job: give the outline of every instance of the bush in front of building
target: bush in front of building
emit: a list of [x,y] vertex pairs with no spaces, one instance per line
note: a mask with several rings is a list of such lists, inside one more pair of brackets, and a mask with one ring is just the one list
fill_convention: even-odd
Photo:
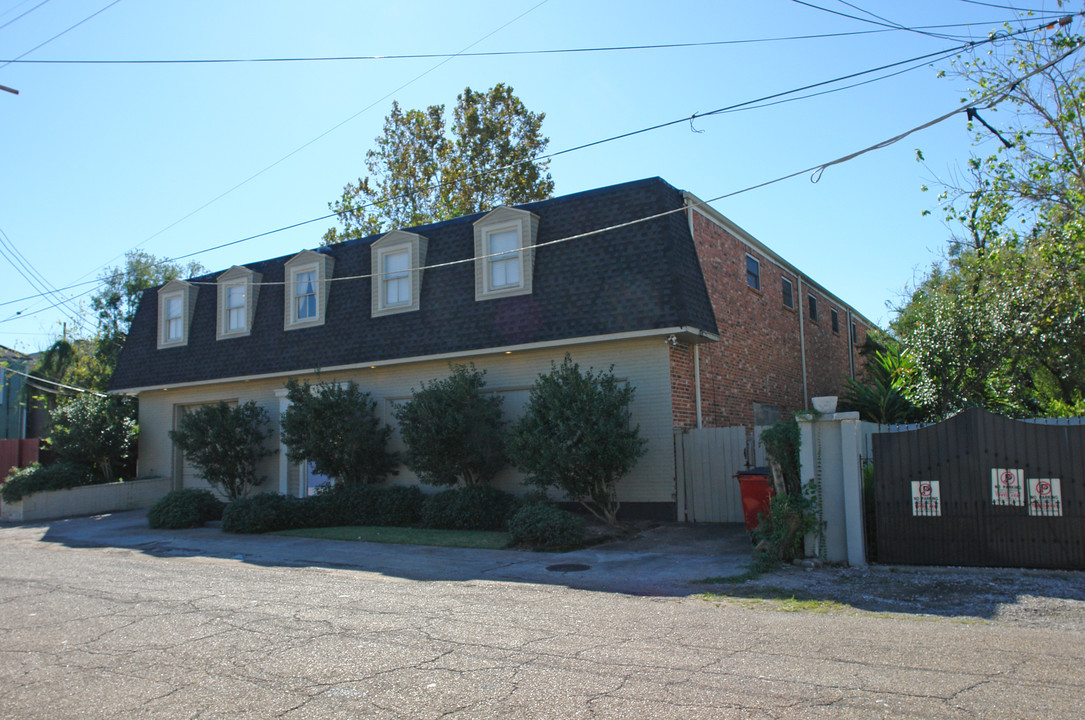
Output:
[[80,464],[67,461],[58,461],[47,465],[35,462],[24,468],[13,469],[0,490],[0,496],[6,502],[12,503],[39,492],[68,489],[76,487],[104,482],[101,476],[94,473],[92,469]]
[[306,526],[304,522],[305,514],[304,501],[291,496],[274,493],[261,493],[251,496],[235,499],[225,507],[222,517],[222,530],[229,533],[252,534],[271,532]]
[[639,434],[639,426],[632,424],[631,405],[635,391],[631,385],[618,383],[612,371],[582,371],[567,353],[563,364],[538,377],[531,390],[525,414],[516,425],[508,441],[509,454],[516,466],[528,475],[526,482],[544,489],[552,487],[562,490],[567,497],[582,504],[591,513],[608,524],[615,525],[620,504],[617,498],[616,483],[632,469],[645,452],[646,441]]
[[285,385],[290,405],[282,415],[280,439],[287,448],[287,458],[294,463],[311,462],[316,473],[335,479],[337,484],[348,485],[381,483],[389,474],[395,474],[398,461],[397,455],[387,449],[392,430],[379,420],[376,401],[353,381],[343,384],[322,382],[314,385],[292,379]]
[[412,392],[411,398],[396,409],[395,413],[405,447],[403,461],[424,483],[442,486],[454,486],[462,482],[465,486],[489,484],[507,462],[504,450],[504,422],[502,418],[503,396],[496,394],[483,394],[485,371],[479,371],[472,365],[452,365],[450,377],[431,382]]
[[148,521],[151,528],[162,529],[178,529],[200,527],[209,521],[222,519],[224,504],[209,490],[189,488],[170,492],[155,503],[148,511]]
[[584,539],[584,523],[580,517],[547,503],[540,502],[526,505],[513,514],[508,523],[509,534],[514,543],[540,547],[558,548],[579,545]]
[[423,504],[421,521],[424,526],[439,529],[470,530],[503,530],[507,528],[508,520],[520,505],[520,500],[512,495],[487,485],[474,485],[440,492],[426,498]]
[[259,485],[266,479],[257,474],[257,468],[262,459],[276,452],[265,445],[271,435],[267,411],[254,401],[233,405],[222,401],[193,409],[181,417],[178,430],[169,432],[169,436],[184,453],[186,458],[198,469],[205,480],[232,501],[246,496],[250,489]]

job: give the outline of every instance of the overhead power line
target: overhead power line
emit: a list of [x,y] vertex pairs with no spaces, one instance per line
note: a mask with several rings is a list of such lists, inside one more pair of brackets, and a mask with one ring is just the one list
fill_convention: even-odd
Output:
[[[917,32],[945,39],[961,40],[960,38],[925,32],[929,30],[974,27],[978,25],[1000,25],[1004,20],[909,27],[889,22],[877,23],[882,29],[727,40],[671,43],[520,50],[447,53],[372,54],[364,55],[234,58],[112,59],[22,59],[0,60],[7,63],[47,65],[184,65],[207,64],[282,63],[369,61],[500,57],[619,52],[713,47],[849,37],[902,31]],[[835,13],[851,18],[870,22],[863,19],[841,13]],[[799,3],[820,9],[808,3]]]
[[[962,45],[865,70],[781,92],[770,94],[762,97],[677,119],[583,144],[555,152],[539,155],[522,162],[537,162],[603,144],[706,117],[785,102],[786,96],[884,70],[920,62],[920,65],[891,73],[888,77],[923,66],[933,59],[939,59],[992,42],[999,38],[988,38],[983,40],[967,42]],[[321,216],[217,245],[170,259],[164,259],[160,264],[172,262],[280,232],[334,217],[336,213],[329,213]],[[822,166],[816,166],[810,170],[800,171],[740,192],[744,192],[787,179],[803,173],[833,165],[835,161]],[[365,204],[362,208],[371,207],[380,202],[387,202],[409,196],[414,193],[405,193]],[[1046,21],[1041,25],[1012,32],[1002,37],[1037,31],[1047,27]],[[40,294],[10,301],[0,302],[0,306],[40,298]],[[73,284],[61,289],[65,290],[88,284],[98,285],[102,280],[90,280],[85,282]],[[439,189],[448,183],[435,183],[422,190]],[[481,175],[507,169],[512,166],[506,166],[477,174]],[[797,98],[801,99],[845,88],[839,88]],[[1044,68],[1048,67],[1070,54],[1066,53]],[[52,308],[45,308],[25,315],[35,314]],[[962,105],[958,112],[969,106]],[[92,288],[79,295],[92,292]],[[0,323],[15,319],[11,317]],[[1024,79],[1036,73],[1029,73]],[[945,117],[936,121],[941,122]],[[892,141],[899,140],[901,136]]]
[[45,392],[57,392],[35,384],[38,383],[44,383],[59,388],[71,390],[82,393],[89,393],[101,397],[107,397],[107,395],[98,391],[87,388],[61,383],[53,381],[5,366],[3,368],[4,372],[16,374],[27,378],[36,388]]
[[7,27],[51,1],[52,0],[43,0],[43,1],[0,26],[0,31]]
[[0,69],[20,60],[30,54],[50,43],[119,3],[122,0],[114,0],[110,4],[104,7],[46,40],[9,61],[5,61],[0,65]]

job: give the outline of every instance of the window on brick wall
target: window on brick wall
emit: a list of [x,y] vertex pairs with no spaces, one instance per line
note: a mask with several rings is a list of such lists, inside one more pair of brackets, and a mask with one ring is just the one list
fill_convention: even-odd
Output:
[[839,333],[839,315],[837,309],[831,309],[831,328],[834,333]]
[[851,340],[853,344],[858,344],[858,336],[857,325],[855,321],[851,321]]
[[811,320],[816,322],[818,318],[817,298],[813,295],[811,293],[808,297],[808,302],[809,316]]
[[784,306],[791,309],[794,309],[794,295],[792,283],[787,277],[782,278],[782,301]]
[[746,259],[746,271],[747,283],[750,288],[760,291],[761,287],[759,260],[747,254]]

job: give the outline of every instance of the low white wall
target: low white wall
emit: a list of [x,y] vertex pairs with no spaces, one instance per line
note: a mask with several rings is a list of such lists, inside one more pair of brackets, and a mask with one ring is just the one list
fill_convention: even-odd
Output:
[[7,521],[25,522],[135,509],[149,507],[171,490],[171,481],[168,477],[117,483],[85,486],[63,490],[42,492],[23,498],[20,502],[0,504],[0,519]]

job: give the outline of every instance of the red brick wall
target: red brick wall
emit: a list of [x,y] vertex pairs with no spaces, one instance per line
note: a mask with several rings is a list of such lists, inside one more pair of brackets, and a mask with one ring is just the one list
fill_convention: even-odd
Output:
[[[706,428],[753,424],[755,402],[778,406],[784,416],[804,408],[799,313],[807,313],[807,294],[813,292],[818,299],[819,321],[810,323],[808,314],[803,319],[806,342],[808,396],[839,395],[850,372],[848,311],[812,289],[795,277],[697,211],[692,212],[694,239],[716,317],[720,340],[700,345],[702,423]],[[696,427],[691,347],[681,345],[671,350],[672,407],[675,428]],[[748,287],[746,276],[746,254],[760,261],[761,291]],[[791,280],[795,309],[789,309],[783,303],[781,277]],[[831,330],[831,308],[839,312],[839,333]],[[859,343],[865,336],[865,327],[859,322]]]

